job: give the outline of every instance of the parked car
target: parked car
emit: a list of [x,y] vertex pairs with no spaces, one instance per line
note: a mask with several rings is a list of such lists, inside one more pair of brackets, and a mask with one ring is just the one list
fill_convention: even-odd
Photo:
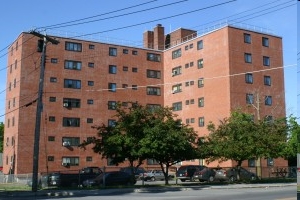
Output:
[[182,166],[178,169],[176,174],[176,178],[182,180],[180,181],[185,182],[186,180],[193,181],[194,181],[193,176],[196,170],[199,169],[197,170],[201,170],[206,166],[198,165],[185,165],[187,166]]
[[224,181],[228,181],[229,179],[229,177],[227,175],[227,171],[225,169],[219,168],[214,168],[215,172],[215,175],[214,180],[217,181],[223,182]]
[[102,171],[99,167],[86,167],[80,170],[73,170],[56,172],[52,172],[41,174],[40,180],[39,181],[39,185],[42,187],[56,186],[57,187],[73,187],[82,185],[83,181],[88,179],[92,179],[96,177],[103,172]]
[[[258,178],[256,174],[242,167],[240,167],[240,180],[256,180]],[[230,182],[233,182],[237,180],[238,178],[237,179],[238,172],[238,168],[236,167],[232,168],[231,168],[227,170],[226,171],[226,175],[229,179]]]
[[141,173],[140,175],[140,179],[145,181],[152,180],[150,181],[160,180],[164,180],[165,178],[162,170],[149,170],[144,173]]
[[122,185],[134,185],[136,182],[136,180],[132,178],[133,177],[129,174],[125,172],[119,171],[113,171],[109,172],[106,172],[101,174],[95,178],[93,179],[89,179],[84,181],[83,184],[84,187],[97,186],[103,186]]
[[[138,179],[139,181],[140,175],[141,173],[145,173],[147,171],[143,168],[139,167],[140,168],[133,168],[134,175],[137,181]],[[120,171],[125,172],[131,175],[132,175],[132,168],[130,167],[123,167],[125,168],[121,168]]]
[[210,168],[206,167],[204,167],[204,168],[200,170],[201,169],[197,169],[194,173],[193,178],[194,180],[198,179],[201,182],[207,181],[208,182],[213,182],[215,178],[216,171]]

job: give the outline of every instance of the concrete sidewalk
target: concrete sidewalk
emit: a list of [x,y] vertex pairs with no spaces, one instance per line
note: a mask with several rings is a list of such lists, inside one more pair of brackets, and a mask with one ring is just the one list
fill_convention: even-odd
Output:
[[219,189],[228,189],[251,188],[258,188],[281,187],[289,187],[294,186],[296,191],[297,183],[269,183],[267,184],[240,184],[218,185],[203,185],[191,186],[187,185],[181,186],[159,186],[155,187],[135,188],[129,188],[107,189],[95,189],[87,190],[89,189],[75,190],[41,190],[36,192],[26,191],[0,191],[0,197],[8,197],[6,198],[13,197],[39,197],[46,196],[51,197],[83,196],[87,196],[91,195],[95,196],[99,195],[99,196],[115,194],[134,193],[134,192],[143,193],[159,192],[176,191],[196,190]]

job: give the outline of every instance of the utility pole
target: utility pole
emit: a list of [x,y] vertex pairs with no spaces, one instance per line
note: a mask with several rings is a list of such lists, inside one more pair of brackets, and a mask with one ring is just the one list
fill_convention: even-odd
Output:
[[32,192],[36,192],[38,188],[38,176],[39,156],[39,149],[40,135],[41,117],[43,106],[42,102],[43,90],[44,77],[45,65],[46,46],[48,41],[52,43],[53,44],[57,44],[60,42],[45,35],[43,35],[35,31],[31,31],[30,33],[42,39],[43,41],[41,44],[41,40],[39,41],[39,45],[42,44],[42,52],[41,58],[40,75],[39,82],[38,97],[37,101],[36,120],[35,129],[34,140],[33,161],[33,166],[32,187]]

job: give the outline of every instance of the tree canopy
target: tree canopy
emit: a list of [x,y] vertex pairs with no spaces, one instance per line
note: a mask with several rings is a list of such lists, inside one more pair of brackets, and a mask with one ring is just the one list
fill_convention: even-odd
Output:
[[188,159],[194,159],[196,155],[197,145],[196,146],[197,136],[194,130],[186,125],[180,123],[176,116],[172,113],[172,109],[160,107],[156,109],[151,110],[145,106],[132,102],[130,107],[126,107],[119,104],[116,107],[116,122],[114,126],[108,126],[104,124],[95,127],[98,131],[98,136],[83,142],[80,146],[84,148],[89,144],[93,144],[92,148],[94,152],[101,154],[103,158],[110,159],[112,164],[118,164],[124,162],[125,160],[129,161],[130,166],[133,170],[142,164],[145,159],[154,159],[160,164],[165,176],[166,184],[168,184],[168,171],[169,167],[180,161]]
[[210,133],[202,142],[203,149],[205,146],[206,152],[211,152],[211,157],[210,155],[208,161],[218,160],[220,161],[233,160],[237,162],[237,166],[241,166],[242,162],[249,159],[256,159],[260,157],[270,158],[276,158],[281,156],[286,144],[287,130],[286,119],[280,119],[272,121],[262,120],[255,122],[253,119],[252,115],[238,111],[232,112],[231,116],[222,120],[218,126],[212,123],[207,126]]

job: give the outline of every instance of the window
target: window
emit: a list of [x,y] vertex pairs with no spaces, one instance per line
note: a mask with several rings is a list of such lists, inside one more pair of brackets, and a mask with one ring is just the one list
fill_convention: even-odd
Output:
[[51,63],[58,63],[58,59],[56,58],[51,58]]
[[251,41],[251,35],[246,33],[244,33],[244,41],[245,43],[249,43],[250,45]]
[[89,44],[89,49],[93,49],[91,50],[95,49],[95,45]]
[[161,60],[161,56],[158,54],[151,53],[147,53],[147,60],[151,61],[160,62]]
[[181,72],[182,67],[180,66],[173,68],[172,71],[172,76],[176,76],[182,73]]
[[81,65],[82,65],[80,61],[77,61],[65,60],[65,63],[64,68],[67,69],[77,70],[81,70]]
[[92,162],[92,157],[88,156],[87,158],[86,156],[86,162]]
[[116,120],[110,119],[108,121],[108,126],[111,127],[115,127],[116,125]]
[[269,47],[269,39],[265,37],[262,37],[262,45],[265,47]]
[[245,82],[247,83],[251,83],[252,85],[253,81],[253,75],[250,73],[246,73],[245,76]]
[[252,94],[246,94],[246,103],[249,104],[253,104],[254,102],[254,95]]
[[204,87],[204,78],[199,78],[198,81],[198,88]]
[[188,87],[190,82],[188,80],[186,83],[185,81],[185,86]]
[[189,45],[189,48],[192,49],[193,47],[193,43]]
[[177,111],[182,110],[182,102],[177,102],[172,104],[173,111]]
[[175,58],[181,57],[181,49],[178,49],[172,52],[172,59],[177,59]]
[[189,105],[189,102],[191,101],[187,100],[185,102],[186,105]]
[[122,88],[127,88],[128,86],[128,84],[122,84]]
[[134,50],[132,51],[132,55],[138,55],[138,51]]
[[15,107],[16,100],[15,96],[13,99],[13,107]]
[[248,162],[248,167],[255,167],[255,159],[249,159]]
[[15,69],[17,69],[17,60],[15,60]]
[[265,121],[270,122],[274,121],[273,120],[273,116],[268,115],[266,116],[265,117]]
[[185,66],[185,68],[189,68],[189,63],[186,63]]
[[56,97],[49,97],[49,101],[52,102],[56,102]]
[[108,83],[108,88],[110,92],[116,92],[116,83]]
[[89,62],[88,65],[89,66],[87,67],[94,68],[94,63],[93,62]]
[[204,97],[200,97],[202,98],[198,98],[198,107],[204,107]]
[[63,106],[69,108],[80,108],[80,99],[70,98],[64,98],[63,101]]
[[190,104],[194,104],[194,99],[191,99],[190,102]]
[[79,166],[79,157],[62,157],[62,164],[66,166]]
[[158,87],[147,87],[147,95],[155,95],[160,96],[161,94],[161,89]]
[[195,119],[193,118],[191,118],[190,121],[190,123],[195,123]]
[[182,92],[182,84],[175,84],[177,85],[173,85],[172,88],[172,93],[174,94],[180,92]]
[[128,71],[128,67],[127,66],[123,66],[123,71]]
[[160,79],[161,77],[161,72],[156,70],[149,70],[148,68],[147,73],[147,78],[155,78]]
[[54,156],[48,156],[47,159],[48,157],[48,161],[54,161]]
[[109,56],[117,56],[117,48],[109,47]]
[[8,109],[10,109],[10,99],[8,102]]
[[69,42],[65,42],[65,50],[72,51],[81,52],[82,50],[82,44],[80,43]]
[[49,116],[49,121],[54,122],[55,122],[55,116]]
[[203,59],[199,59],[197,62],[198,66],[198,69],[203,68]]
[[264,85],[271,86],[271,77],[269,76],[264,76]]
[[80,138],[78,137],[62,137],[62,146],[65,142],[66,143],[70,146],[78,146],[80,143]]
[[199,117],[198,119],[198,123],[199,127],[204,127],[205,123],[204,121],[204,117]]
[[123,54],[128,54],[129,50],[128,52],[128,49],[123,49]]
[[55,77],[50,77],[50,82],[57,82],[57,78]]
[[132,72],[138,72],[138,69],[135,67],[133,67],[132,70]]
[[93,99],[88,99],[87,102],[87,104],[94,104],[94,103]]
[[274,166],[274,162],[273,158],[267,158],[267,166]]
[[147,159],[147,164],[150,165],[159,165],[159,162],[157,160],[153,159]]
[[194,85],[194,81],[190,81],[190,85]]
[[137,90],[138,88],[138,86],[136,85],[132,85],[132,90]]
[[48,141],[55,141],[55,137],[53,136],[48,136]]
[[93,118],[87,118],[87,123],[93,123]]
[[63,117],[63,127],[80,127],[80,118],[73,118]]
[[120,104],[124,107],[128,107],[128,102],[123,102]]
[[116,101],[108,101],[108,110],[115,110],[116,109],[117,103]]
[[116,74],[117,72],[117,66],[113,65],[109,65],[109,73],[112,74]]
[[249,53],[245,53],[244,56],[245,58],[245,62],[248,63],[252,63],[252,55]]
[[197,50],[203,49],[203,40],[201,40],[197,42]]
[[15,89],[16,86],[16,78],[14,78],[14,82],[13,85]]
[[186,124],[189,124],[190,123],[190,119],[188,117],[186,120]]
[[79,80],[65,79],[64,80],[64,88],[68,88],[79,89],[81,88],[81,81]]
[[188,50],[189,46],[187,44],[185,47],[185,50]]
[[272,96],[266,96],[265,99],[265,105],[271,106],[272,104]]
[[146,106],[148,110],[153,111],[161,107],[161,105],[159,104],[147,104]]
[[189,66],[190,64],[190,67],[193,67],[194,66],[194,62],[190,62]]
[[270,66],[270,57],[264,56],[263,57],[263,65],[266,66]]
[[88,86],[94,86],[94,81],[88,81]]

